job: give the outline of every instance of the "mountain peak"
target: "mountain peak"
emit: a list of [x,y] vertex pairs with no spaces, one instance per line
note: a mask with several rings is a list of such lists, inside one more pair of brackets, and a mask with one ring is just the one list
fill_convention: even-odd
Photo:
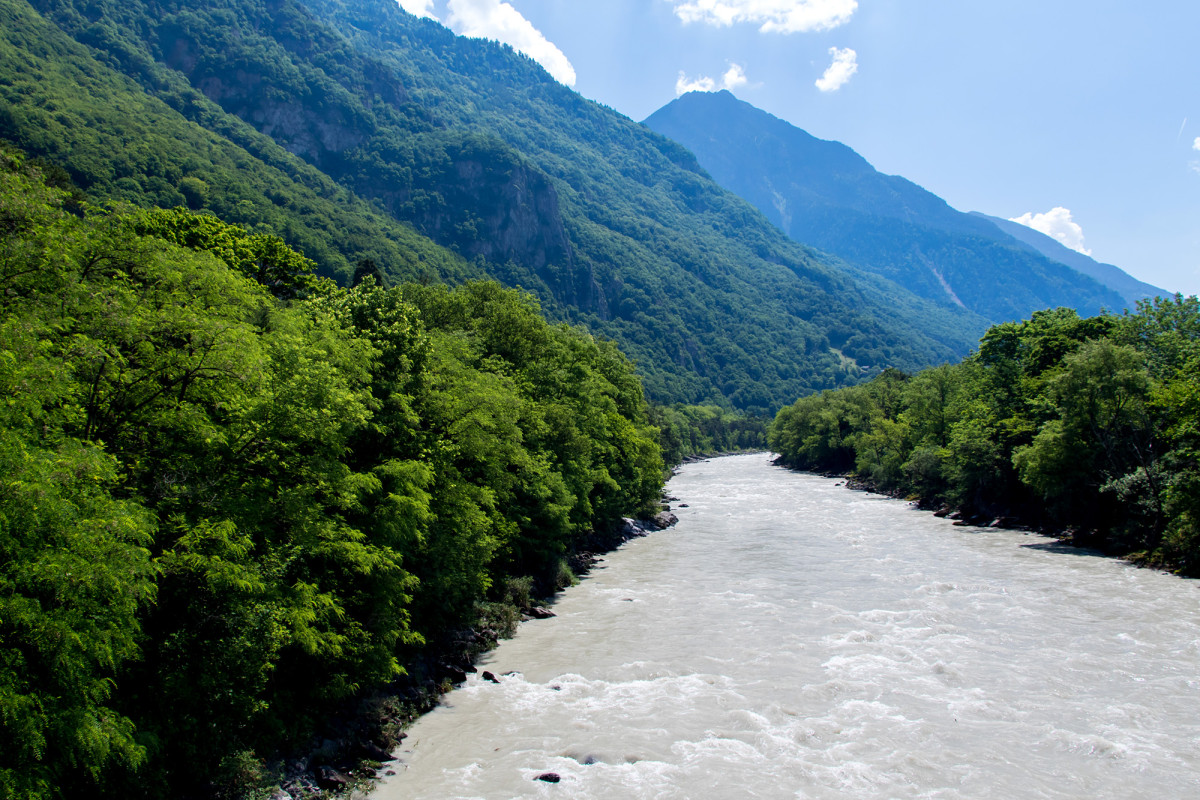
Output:
[[678,97],[645,119],[642,124],[689,147],[688,140],[697,135],[707,135],[712,141],[750,138],[758,143],[759,149],[777,156],[787,153],[794,166],[801,168],[808,163],[843,173],[874,173],[873,167],[851,148],[839,142],[821,139],[737,97],[724,89],[718,92],[691,92]]
[[647,118],[645,125],[691,149],[704,169],[721,184],[751,202],[791,238],[838,255],[855,266],[897,282],[925,298],[951,306],[962,306],[993,321],[1023,318],[1033,311],[1064,304],[1086,313],[1124,306],[1121,294],[1022,243],[986,220],[954,210],[941,198],[903,178],[879,173],[868,161],[842,142],[822,140],[725,92],[681,96]]

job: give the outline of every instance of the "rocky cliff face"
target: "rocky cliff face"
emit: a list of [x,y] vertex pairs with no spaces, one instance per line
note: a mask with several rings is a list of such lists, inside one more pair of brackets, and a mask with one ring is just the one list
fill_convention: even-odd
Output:
[[320,103],[323,113],[315,114],[307,103],[272,91],[262,80],[262,76],[240,70],[226,75],[209,75],[193,82],[196,87],[225,110],[241,118],[294,154],[321,168],[330,167],[345,150],[362,145],[368,138],[361,125],[363,121],[352,109],[340,108],[335,104]]
[[557,299],[567,304],[588,306],[595,289],[589,273],[578,274],[553,183],[545,173],[523,162],[513,150],[497,140],[445,130],[427,130],[397,144],[393,127],[387,135],[378,134],[395,115],[422,116],[399,78],[379,62],[359,59],[330,73],[313,67],[313,53],[326,46],[336,51],[338,42],[323,43],[286,35],[289,13],[298,13],[284,0],[272,2],[272,19],[257,24],[276,26],[269,39],[244,19],[220,30],[205,29],[188,10],[172,14],[158,27],[158,49],[165,64],[182,73],[205,96],[306,161],[350,184],[357,193],[381,200],[391,214],[469,258],[480,257],[496,265],[512,264],[512,283],[542,281]]
[[[345,151],[363,145],[377,126],[371,109],[356,100],[351,89],[362,86],[373,102],[397,106],[409,101],[404,84],[378,65],[366,62],[335,77],[296,62],[282,45],[235,24],[218,31],[202,29],[197,19],[184,10],[165,19],[158,30],[158,49],[165,64],[186,76],[193,86],[231,115],[239,117],[293,153],[322,169],[336,165]],[[297,48],[310,49],[312,44],[295,43]]]
[[[573,305],[586,304],[593,292],[590,272],[578,269],[561,211],[557,190],[547,174],[521,160],[520,156],[498,140],[448,131],[425,138],[412,169],[391,173],[360,170],[354,188],[357,193],[381,199],[391,214],[412,223],[422,233],[469,258],[481,257],[497,265],[510,264],[514,271],[513,282],[527,282],[531,277],[544,283],[558,300]],[[441,139],[431,146],[430,138]]]
[[476,222],[482,229],[447,230],[454,221],[443,216],[428,216],[414,220],[434,238],[445,236],[470,256],[481,255],[491,261],[500,262],[516,259],[539,272],[554,264],[568,266],[573,261],[560,210],[557,191],[544,173],[525,165],[489,164],[481,160],[466,157],[452,163],[437,190],[447,195],[450,207],[475,205]]

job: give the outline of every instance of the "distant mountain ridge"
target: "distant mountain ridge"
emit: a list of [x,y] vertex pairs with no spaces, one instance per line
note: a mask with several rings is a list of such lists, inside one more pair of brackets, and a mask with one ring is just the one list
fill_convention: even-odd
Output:
[[1048,235],[1012,220],[992,216],[977,211],[970,214],[990,221],[1004,232],[1045,256],[1068,266],[1098,281],[1121,294],[1132,308],[1138,301],[1171,296],[1171,292],[1139,280],[1113,265],[1097,261],[1090,257],[1067,247]]
[[1044,307],[1069,306],[1085,315],[1132,305],[1121,292],[1101,282],[1105,271],[1087,275],[1011,235],[989,219],[957,211],[940,198],[904,178],[880,174],[864,158],[844,144],[817,139],[806,132],[725,92],[684,94],[647,118],[643,124],[689,147],[709,174],[724,186],[747,199],[792,238],[837,255],[854,266],[887,277],[923,297],[947,305],[957,305],[995,321],[1023,318]]

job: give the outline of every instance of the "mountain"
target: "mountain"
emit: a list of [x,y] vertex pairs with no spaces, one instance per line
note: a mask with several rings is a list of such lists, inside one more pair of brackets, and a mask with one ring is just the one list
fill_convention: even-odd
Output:
[[750,201],[791,238],[837,255],[858,268],[886,277],[937,303],[968,309],[993,321],[1025,318],[1033,311],[1054,306],[1071,306],[1084,314],[1125,307],[1125,298],[1100,282],[1034,250],[1005,233],[988,220],[957,211],[940,198],[903,178],[881,174],[856,152],[841,143],[821,140],[723,91],[715,93],[694,92],[679,97],[646,119],[644,125],[683,144],[695,154],[701,166],[720,184]]
[[939,307],[878,276],[856,272],[839,260],[790,241],[747,203],[714,183],[685,148],[555,82],[537,63],[495,42],[461,38],[432,21],[413,17],[389,0],[213,0],[202,5],[162,0],[0,0],[0,135],[64,171],[64,178],[98,199],[206,209],[229,221],[272,230],[317,262],[319,272],[347,282],[360,262],[371,261],[388,279],[460,282],[486,276],[533,291],[552,319],[581,323],[616,342],[637,361],[650,397],[663,402],[711,401],[761,413],[822,388],[854,383],[886,366],[912,369],[957,358],[973,345],[987,321],[962,309]]
[[[76,184],[98,200],[114,200],[145,206],[204,208],[227,221],[274,232],[317,262],[324,275],[348,281],[360,259],[387,263],[395,277],[408,280],[440,280],[457,282],[486,275],[472,264],[339,186],[336,182],[235,117],[226,114],[172,70],[159,70],[115,25],[121,5],[87,11],[97,19],[69,16],[81,31],[78,42],[23,1],[0,1],[0,136],[39,158],[59,175],[60,182]],[[44,4],[45,9],[68,17],[74,10],[67,4]],[[147,91],[139,81],[155,81],[155,92]],[[114,67],[126,64],[129,76]]]
[[1066,247],[1050,236],[1011,220],[995,217],[978,212],[970,214],[990,221],[1006,233],[1046,257],[1064,264],[1085,275],[1091,277],[1122,295],[1128,306],[1132,308],[1139,301],[1159,297],[1170,297],[1171,292],[1138,280],[1114,265],[1098,262],[1088,256]]

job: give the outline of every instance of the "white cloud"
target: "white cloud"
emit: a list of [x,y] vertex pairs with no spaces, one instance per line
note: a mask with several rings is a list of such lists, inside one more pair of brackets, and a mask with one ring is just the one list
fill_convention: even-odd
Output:
[[1192,146],[1194,150],[1200,151],[1200,137],[1197,137],[1194,141]]
[[744,67],[738,64],[731,64],[729,68],[723,76],[722,82],[723,88],[731,90],[747,83]]
[[706,77],[688,78],[684,72],[680,70],[676,85],[676,97],[691,92],[712,92],[716,90],[716,83],[712,77]]
[[712,92],[721,89],[731,90],[746,84],[748,80],[743,66],[732,62],[729,68],[723,75],[719,83],[715,78],[704,76],[689,79],[683,71],[680,71],[676,85],[676,96],[696,91],[705,92]]
[[1029,212],[1019,217],[1009,220],[1021,224],[1043,233],[1055,239],[1068,248],[1089,256],[1093,253],[1084,246],[1084,237],[1082,229],[1072,218],[1070,210],[1063,207],[1056,207],[1047,212],[1036,214]]
[[822,92],[831,92],[836,91],[846,84],[857,71],[858,67],[856,60],[858,54],[852,49],[848,48],[840,49],[835,47],[828,50],[833,58],[832,62],[821,77],[815,82],[815,86]]
[[433,0],[398,0],[399,5],[407,12],[416,16],[436,19],[433,9]]
[[857,0],[668,0],[674,4],[675,14],[685,23],[698,22],[726,28],[736,23],[757,24],[762,32],[797,33],[832,29],[848,22],[857,8]]
[[576,79],[575,70],[566,56],[511,5],[500,0],[448,0],[448,25],[457,33],[464,36],[496,40],[509,45],[538,62],[558,81],[568,86],[574,86]]

